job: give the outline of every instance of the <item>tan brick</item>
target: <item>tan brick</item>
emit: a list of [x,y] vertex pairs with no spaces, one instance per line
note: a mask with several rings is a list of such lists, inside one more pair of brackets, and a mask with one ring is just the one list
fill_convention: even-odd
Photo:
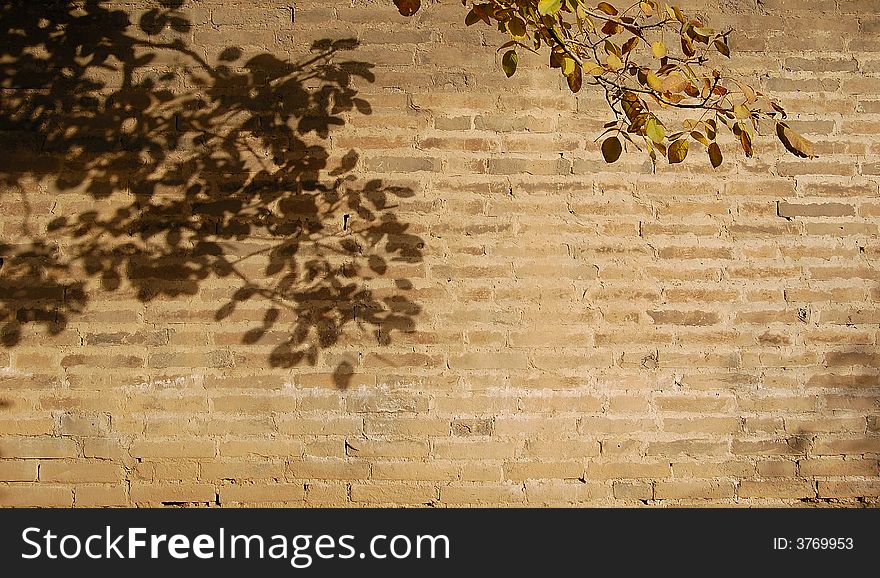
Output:
[[300,484],[268,483],[259,483],[257,484],[238,484],[221,486],[219,491],[221,504],[228,503],[241,503],[245,504],[264,503],[273,503],[304,502],[306,494],[304,486]]
[[153,483],[149,484],[137,483],[132,483],[130,490],[131,499],[132,503],[151,505],[188,503],[215,503],[217,493],[214,485],[210,484],[188,483],[173,484]]
[[38,478],[38,461],[34,460],[10,460],[0,459],[0,482],[36,482]]
[[364,479],[368,477],[370,472],[370,466],[368,462],[343,459],[308,459],[304,460],[291,460],[287,466],[287,474],[289,478],[304,479],[333,480],[349,480]]
[[182,440],[174,438],[165,440],[135,441],[129,449],[130,454],[137,458],[199,458],[214,457],[217,452],[216,443],[210,440],[200,439]]
[[841,498],[852,498],[875,497],[880,496],[880,481],[876,480],[850,480],[846,481],[818,481],[818,493],[819,497]]
[[419,504],[429,504],[437,500],[438,492],[436,487],[430,486],[395,484],[351,484],[351,500],[356,503],[385,504],[389,503],[414,505]]
[[39,476],[41,481],[46,482],[77,483],[109,483],[121,481],[124,475],[124,471],[118,464],[102,461],[91,461],[73,462],[65,460],[49,460],[41,462]]
[[72,458],[79,455],[79,449],[74,441],[68,438],[34,437],[10,437],[0,439],[0,456],[7,458]]
[[779,479],[775,478],[763,481],[747,480],[743,480],[737,489],[737,493],[740,498],[806,498],[815,497],[816,491],[813,483],[805,480],[789,479]]
[[100,485],[89,486],[79,485],[74,490],[75,496],[74,505],[77,507],[106,507],[110,506],[123,507],[128,505],[128,489],[127,485],[113,485],[104,484]]
[[613,495],[615,499],[622,500],[650,500],[654,498],[654,487],[652,483],[648,482],[613,482]]
[[734,485],[730,482],[707,480],[671,480],[667,481],[657,481],[654,486],[654,499],[721,499],[734,497]]
[[484,506],[488,504],[496,505],[501,504],[522,504],[525,500],[525,493],[522,485],[489,485],[483,484],[481,485],[445,485],[440,487],[440,502],[452,505],[461,505]]
[[71,507],[73,503],[73,492],[70,487],[47,485],[14,485],[0,484],[0,506],[5,507]]

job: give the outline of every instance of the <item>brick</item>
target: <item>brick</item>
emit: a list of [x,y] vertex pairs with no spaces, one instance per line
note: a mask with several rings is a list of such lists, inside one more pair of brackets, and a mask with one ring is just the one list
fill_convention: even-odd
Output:
[[410,505],[421,504],[429,504],[437,499],[438,491],[434,486],[420,486],[393,484],[352,484],[351,491],[351,500],[356,503],[385,504],[406,504]]
[[520,504],[525,502],[525,493],[522,485],[454,485],[440,487],[440,502],[457,505],[485,506],[487,504]]
[[38,462],[35,460],[12,460],[0,459],[0,482],[36,482],[38,478]]
[[74,483],[107,483],[121,480],[124,473],[120,466],[111,462],[98,461],[82,462],[74,462],[58,460],[51,460],[40,463],[40,481],[49,482]]
[[245,484],[225,485],[220,487],[220,503],[240,503],[244,504],[263,503],[273,503],[304,502],[306,493],[303,484],[290,484],[276,483],[274,484]]
[[805,480],[768,479],[764,481],[749,480],[745,480],[741,482],[737,490],[739,498],[795,498],[793,499],[816,497],[816,491],[813,483]]
[[805,204],[798,204],[783,202],[778,203],[778,212],[779,216],[788,218],[799,217],[833,217],[850,216],[855,215],[855,206],[839,203]]
[[144,441],[134,442],[129,449],[131,456],[138,458],[197,458],[214,457],[217,451],[215,442],[209,440],[195,439],[183,441],[176,439]]
[[649,482],[613,482],[613,495],[615,499],[622,500],[650,500],[654,498],[654,485]]
[[130,490],[131,501],[136,504],[159,505],[169,505],[185,503],[199,503],[206,504],[216,502],[217,492],[214,485],[194,483],[166,484],[152,484],[132,483]]
[[73,506],[73,493],[70,487],[46,485],[12,485],[0,484],[0,507],[69,507]]
[[79,449],[74,441],[68,438],[32,437],[20,437],[16,438],[11,436],[0,440],[0,456],[7,458],[72,458],[79,455]]
[[[45,126],[18,127],[7,113],[0,147],[6,153],[0,199],[2,336],[0,355],[0,504],[12,506],[615,506],[876,504],[880,454],[880,332],[880,201],[880,65],[878,0],[734,2],[733,12],[710,15],[714,29],[735,29],[733,71],[785,106],[791,126],[814,141],[819,158],[792,157],[771,134],[756,135],[754,158],[740,156],[724,134],[725,164],[717,170],[693,154],[683,165],[655,164],[635,149],[608,166],[595,139],[602,131],[608,104],[594,88],[568,95],[540,55],[522,55],[515,85],[502,75],[494,38],[461,24],[461,6],[433,6],[408,24],[393,6],[359,2],[322,6],[277,0],[263,6],[186,3],[183,29],[139,30],[140,2],[113,2],[132,24],[122,34],[163,44],[182,40],[182,50],[158,49],[130,72],[90,67],[86,73],[107,90],[83,90],[71,95],[91,117],[87,127],[59,108],[45,111]],[[138,113],[149,133],[109,115],[108,94],[133,83],[140,87]],[[41,95],[9,84],[2,95],[5,108],[29,110]],[[61,126],[66,138],[41,138]]]
[[83,485],[77,486],[74,490],[75,497],[74,504],[77,507],[124,507],[129,505],[128,496],[128,489],[127,485],[119,485],[103,484],[101,485]]
[[734,497],[734,485],[730,482],[706,480],[697,480],[687,481],[657,481],[654,486],[654,497],[659,500],[672,499],[721,499]]

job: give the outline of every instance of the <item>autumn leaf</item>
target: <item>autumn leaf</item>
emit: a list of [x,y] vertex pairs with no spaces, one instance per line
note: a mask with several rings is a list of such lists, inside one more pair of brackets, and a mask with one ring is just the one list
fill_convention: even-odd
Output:
[[778,122],[776,126],[777,128],[777,136],[788,151],[799,157],[806,158],[815,158],[818,156],[815,152],[814,144],[790,128],[786,123]]
[[508,50],[502,58],[502,66],[503,70],[508,78],[512,76],[515,72],[517,67],[518,61],[518,57],[517,53],[513,50]]
[[669,147],[667,152],[667,156],[670,164],[675,164],[680,163],[685,160],[688,152],[689,144],[688,140],[683,138],[672,143]]
[[421,0],[394,0],[394,3],[397,7],[400,14],[404,16],[411,16],[419,10],[421,6]]
[[619,158],[622,152],[622,146],[620,141],[615,135],[606,139],[603,143],[601,148],[605,161],[610,164],[616,162]]
[[653,55],[658,59],[667,56],[667,49],[664,43],[660,41],[654,41],[651,46]]
[[582,75],[582,71],[580,66],[575,66],[573,71],[567,75],[568,86],[573,93],[577,93],[581,89],[583,80]]
[[656,117],[652,117],[647,120],[645,127],[645,133],[650,139],[656,143],[661,143],[665,137],[665,131],[663,125],[658,121]]
[[562,5],[562,0],[540,0],[537,7],[539,14],[544,15],[555,15],[561,9]]
[[723,156],[720,148],[717,143],[713,142],[708,148],[708,154],[713,168],[716,168],[721,165],[723,160]]
[[615,16],[618,14],[618,10],[613,6],[606,2],[600,2],[597,7],[601,11],[608,15]]

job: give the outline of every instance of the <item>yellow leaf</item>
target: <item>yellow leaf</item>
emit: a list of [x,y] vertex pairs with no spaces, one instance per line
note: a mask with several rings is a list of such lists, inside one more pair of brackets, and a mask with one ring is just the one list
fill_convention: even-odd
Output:
[[663,125],[654,117],[652,117],[647,120],[645,127],[645,133],[650,139],[656,143],[662,143],[665,137],[665,131]]
[[603,67],[594,62],[590,61],[583,62],[583,69],[584,73],[596,76],[601,76],[606,71]]
[[738,118],[743,119],[747,119],[751,117],[751,112],[749,108],[742,104],[734,106],[734,113]]
[[622,66],[622,61],[616,55],[612,53],[607,55],[606,62],[607,66],[610,70],[614,71],[618,71]]
[[562,5],[562,0],[540,0],[538,3],[538,10],[539,14],[544,15],[554,15],[561,9]]
[[653,55],[657,58],[664,58],[667,54],[667,49],[664,43],[660,41],[655,41],[651,46]]
[[664,83],[663,80],[652,71],[647,73],[647,83],[650,88],[658,92],[663,92]]
[[671,144],[668,148],[667,155],[670,164],[674,164],[681,163],[686,157],[688,152],[689,144],[687,139],[679,139]]

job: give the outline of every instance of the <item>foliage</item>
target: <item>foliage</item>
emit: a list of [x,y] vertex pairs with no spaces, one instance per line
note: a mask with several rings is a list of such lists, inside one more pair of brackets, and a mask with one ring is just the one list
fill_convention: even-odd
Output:
[[[511,78],[517,69],[518,51],[549,52],[549,67],[560,70],[572,92],[579,92],[584,84],[601,88],[613,118],[604,126],[602,149],[606,162],[615,162],[620,156],[624,139],[653,158],[664,157],[672,164],[682,162],[696,144],[707,152],[711,165],[717,168],[724,160],[717,139],[725,128],[733,135],[747,157],[752,157],[754,137],[765,124],[772,127],[787,150],[800,157],[815,157],[814,146],[785,123],[786,113],[777,102],[731,75],[715,62],[722,57],[730,58],[729,39],[733,30],[716,30],[701,20],[685,15],[679,7],[657,0],[642,0],[622,9],[604,1],[592,6],[583,0],[462,0],[469,9],[464,21],[468,26],[481,22],[496,27],[511,38],[497,49],[505,51],[501,61],[505,74]],[[419,10],[421,0],[394,0],[401,14],[408,16]],[[695,118],[680,119],[680,110],[690,110]]]

